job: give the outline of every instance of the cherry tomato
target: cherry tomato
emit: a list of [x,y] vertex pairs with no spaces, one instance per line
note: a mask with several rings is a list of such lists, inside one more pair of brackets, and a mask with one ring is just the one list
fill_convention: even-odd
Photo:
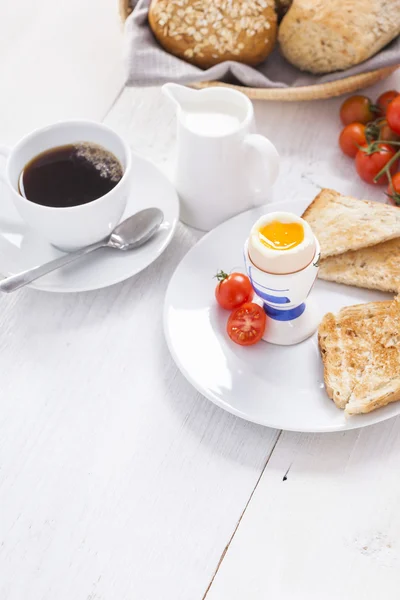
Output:
[[344,154],[353,158],[355,157],[360,146],[366,145],[366,137],[365,132],[366,126],[361,123],[352,123],[346,126],[345,126],[340,135],[339,140],[339,144],[341,149]]
[[392,130],[396,133],[400,135],[400,94],[388,105],[386,116],[389,125]]
[[365,133],[366,141],[369,143],[373,141],[378,141],[391,143],[400,140],[400,136],[391,130],[385,118],[379,118],[374,121],[369,123],[365,127]]
[[379,139],[383,141],[384,142],[389,142],[400,141],[400,135],[394,132],[390,127],[386,119],[382,120],[379,126],[380,130],[379,133]]
[[266,323],[266,315],[262,307],[257,304],[249,302],[243,305],[232,312],[228,320],[227,327],[227,332],[231,340],[240,345],[245,346],[252,345],[260,341],[265,331]]
[[396,90],[390,90],[381,94],[378,98],[376,102],[377,107],[379,107],[381,116],[386,115],[387,108],[388,106],[399,94]]
[[[379,143],[375,143],[371,145],[366,145],[359,149],[356,155],[356,169],[361,179],[371,184],[380,185],[387,183],[388,179],[385,173],[375,183],[374,179],[379,172],[383,169],[396,153],[396,152],[390,145]],[[396,171],[396,161],[390,168],[391,173]]]
[[396,172],[392,177],[392,180],[388,187],[387,192],[388,198],[391,203],[396,206],[400,206],[400,172]]
[[241,273],[233,273],[229,275],[221,270],[216,276],[219,282],[216,287],[215,292],[215,296],[218,303],[221,307],[228,310],[232,310],[247,302],[251,302],[254,294],[252,286],[248,277]]
[[340,111],[340,117],[343,124],[348,125],[352,123],[360,123],[365,124],[375,119],[374,108],[372,102],[368,97],[361,95],[355,95],[346,99],[341,106]]

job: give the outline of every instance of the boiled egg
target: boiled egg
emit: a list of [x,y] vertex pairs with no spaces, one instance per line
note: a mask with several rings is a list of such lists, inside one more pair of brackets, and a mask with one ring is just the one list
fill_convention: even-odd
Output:
[[294,214],[286,212],[274,212],[263,216],[255,223],[251,230],[248,245],[249,258],[257,268],[266,272],[276,274],[286,274],[296,272],[308,266],[315,256],[316,248],[316,243],[314,235],[308,223]]

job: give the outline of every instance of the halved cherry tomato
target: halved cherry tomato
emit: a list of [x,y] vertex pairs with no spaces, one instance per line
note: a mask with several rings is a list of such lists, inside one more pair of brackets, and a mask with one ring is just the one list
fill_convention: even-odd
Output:
[[382,116],[386,115],[386,113],[388,106],[399,94],[396,90],[388,90],[380,95],[377,100],[376,103],[377,107],[379,107]]
[[245,346],[253,345],[260,341],[265,331],[266,323],[266,315],[262,307],[254,303],[246,303],[232,312],[228,320],[227,327],[227,332],[231,340],[240,345]]
[[355,95],[346,99],[341,106],[340,111],[340,117],[343,124],[348,125],[352,123],[360,123],[365,124],[375,119],[374,106],[368,97],[361,95]]
[[396,172],[392,177],[392,180],[388,187],[387,192],[389,202],[396,206],[400,206],[400,172]]
[[[388,163],[394,156],[396,152],[392,147],[386,144],[378,143],[375,143],[363,146],[356,154],[356,170],[361,178],[368,183],[378,185],[386,184],[388,181],[387,175],[383,174],[375,183],[374,179],[378,174]],[[396,172],[397,168],[396,161],[390,168],[390,172]]]
[[248,277],[241,273],[233,273],[229,275],[221,270],[216,276],[219,282],[216,287],[215,292],[215,296],[218,303],[221,307],[228,310],[232,310],[247,302],[251,302],[254,294],[252,286]]
[[341,149],[344,154],[353,158],[355,157],[360,146],[366,145],[366,137],[365,132],[366,126],[361,123],[352,123],[345,126],[340,135],[339,140],[339,144]]
[[386,116],[389,125],[392,130],[396,133],[400,135],[400,94],[388,105]]

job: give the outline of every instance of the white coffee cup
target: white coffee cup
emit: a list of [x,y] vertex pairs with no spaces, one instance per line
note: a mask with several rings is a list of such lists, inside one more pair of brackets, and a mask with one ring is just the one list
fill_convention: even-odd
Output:
[[[89,245],[106,238],[120,221],[127,203],[130,187],[131,169],[131,151],[122,138],[109,128],[99,123],[83,120],[76,120],[57,123],[34,131],[23,138],[12,149],[0,147],[0,154],[6,157],[4,177],[11,198],[17,210],[26,223],[56,247],[68,251]],[[55,147],[70,144],[76,142],[89,142],[97,144],[109,151],[119,160],[123,168],[123,177],[113,189],[103,196],[89,203],[72,207],[48,207],[31,202],[20,194],[18,185],[21,172],[30,160],[42,152]]]
[[241,212],[270,201],[272,188],[279,171],[279,155],[273,144],[265,137],[256,133],[254,113],[251,101],[239,91],[227,88],[217,87],[199,91],[175,84],[169,83],[163,86],[163,92],[175,104],[177,115],[177,156],[173,180],[181,201],[181,218],[183,222],[196,228],[207,231],[229,218]]

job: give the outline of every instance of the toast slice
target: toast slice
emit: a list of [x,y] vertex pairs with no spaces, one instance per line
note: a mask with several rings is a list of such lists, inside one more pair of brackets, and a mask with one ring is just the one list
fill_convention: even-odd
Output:
[[380,331],[389,313],[392,301],[386,302],[377,302],[352,306],[341,309],[337,315],[329,313],[324,316],[318,331],[318,341],[324,368],[324,378],[327,394],[339,408],[344,409],[348,403],[354,389],[361,377],[370,357],[371,341],[374,337],[376,331]]
[[321,261],[318,275],[321,279],[358,287],[390,292],[398,292],[400,285],[400,237],[377,245],[329,257]]
[[310,225],[321,246],[321,259],[366,247],[373,246],[400,236],[400,212],[398,208],[380,203],[356,199],[352,197],[343,195],[330,189],[323,189],[306,210],[302,216]]
[[388,315],[384,320],[381,328],[377,328],[371,341],[371,347],[369,359],[361,376],[355,385],[345,409],[346,414],[351,415],[369,412],[393,402],[400,400],[400,303],[398,296],[391,304]]

